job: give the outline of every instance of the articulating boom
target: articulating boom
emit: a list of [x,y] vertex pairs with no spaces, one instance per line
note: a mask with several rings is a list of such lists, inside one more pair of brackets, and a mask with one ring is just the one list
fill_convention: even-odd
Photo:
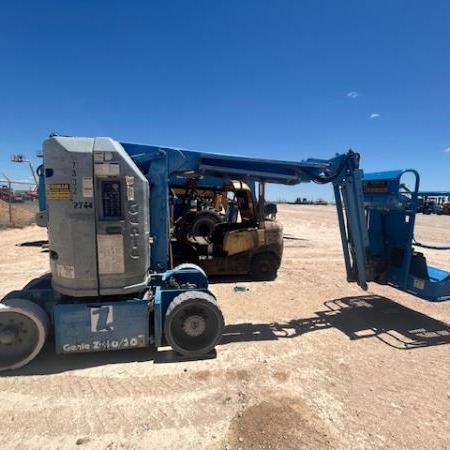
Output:
[[[188,176],[212,176],[224,179],[238,179],[248,181],[256,181],[263,185],[267,183],[294,185],[313,181],[320,184],[334,183],[337,206],[340,216],[347,215],[347,226],[340,218],[343,247],[349,281],[356,281],[366,290],[365,255],[368,244],[367,230],[364,221],[364,210],[362,198],[361,181],[362,172],[359,168],[359,155],[351,151],[328,160],[314,159],[298,162],[274,160],[205,153],[171,148],[122,143],[123,147],[141,171],[146,175],[150,183],[150,204],[159,212],[150,216],[152,234],[155,238],[152,247],[152,268],[167,269],[169,232],[165,218],[169,215],[168,205],[165,200],[169,195],[168,177],[175,175]],[[342,201],[345,208],[344,214]]]

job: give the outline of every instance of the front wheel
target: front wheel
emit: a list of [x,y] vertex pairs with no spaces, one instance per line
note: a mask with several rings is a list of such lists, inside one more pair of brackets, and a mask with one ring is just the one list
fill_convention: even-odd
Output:
[[194,356],[203,355],[213,350],[216,345],[219,341],[222,335],[224,327],[224,319],[219,306],[216,300],[211,294],[201,291],[187,291],[180,294],[173,299],[168,308],[165,316],[164,333],[168,344],[177,352],[185,356]]
[[276,256],[273,253],[268,252],[264,253],[260,253],[254,256],[251,262],[251,270],[250,274],[253,279],[257,281],[271,281],[275,279],[277,275],[277,271],[279,266],[279,262]]

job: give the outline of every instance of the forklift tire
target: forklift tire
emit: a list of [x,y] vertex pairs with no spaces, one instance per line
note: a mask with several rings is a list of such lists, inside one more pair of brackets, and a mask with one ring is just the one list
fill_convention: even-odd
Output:
[[279,266],[279,262],[277,258],[274,253],[268,252],[256,254],[252,259],[251,264],[251,269],[250,274],[253,280],[258,281],[271,281],[275,279],[277,275],[277,271]]
[[211,235],[214,229],[215,225],[223,222],[223,219],[219,212],[213,209],[206,209],[196,213],[191,225],[190,232],[191,236],[198,236],[207,237]]
[[204,355],[212,351],[221,338],[224,327],[224,319],[219,306],[215,298],[209,293],[202,291],[187,291],[180,294],[173,299],[168,308],[165,316],[164,331],[165,338],[174,351],[182,355],[190,357]]
[[0,371],[16,369],[25,365],[35,358],[42,348],[47,338],[49,327],[49,319],[47,313],[38,305],[28,300],[19,298],[11,298],[0,304]]

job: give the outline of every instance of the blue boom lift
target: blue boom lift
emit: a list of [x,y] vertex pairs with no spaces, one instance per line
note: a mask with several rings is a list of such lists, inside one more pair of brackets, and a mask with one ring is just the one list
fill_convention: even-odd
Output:
[[[450,298],[450,273],[427,266],[424,256],[412,250],[414,222],[417,203],[418,176],[414,192],[401,192],[401,171],[364,176],[359,166],[359,155],[351,151],[328,160],[314,159],[298,162],[280,161],[213,154],[161,147],[116,142],[109,138],[84,138],[51,136],[43,145],[44,164],[39,170],[40,213],[37,220],[48,229],[51,273],[29,282],[23,289],[9,293],[0,303],[0,370],[15,369],[27,364],[39,353],[49,334],[53,334],[57,354],[129,349],[154,345],[158,347],[169,345],[177,352],[188,357],[197,357],[211,352],[220,340],[224,325],[224,320],[217,300],[209,289],[206,273],[196,265],[184,264],[169,269],[170,178],[175,177],[209,176],[258,182],[260,198],[258,204],[262,216],[265,182],[292,185],[305,182],[333,183],[348,282],[356,282],[365,291],[370,281],[390,285],[428,300],[437,301]],[[266,224],[261,219],[256,225],[256,236]]]

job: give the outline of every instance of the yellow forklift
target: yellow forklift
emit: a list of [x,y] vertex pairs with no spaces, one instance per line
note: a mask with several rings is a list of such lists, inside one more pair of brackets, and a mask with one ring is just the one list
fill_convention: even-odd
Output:
[[276,205],[264,202],[264,185],[259,183],[259,200],[248,184],[240,180],[222,181],[222,184],[199,184],[199,179],[188,179],[183,182],[173,180],[171,185],[172,201],[172,229],[171,238],[172,262],[174,266],[185,262],[194,263],[202,267],[209,276],[220,276],[248,275],[255,280],[275,280],[280,264],[283,250],[283,239],[282,226],[276,220]]

